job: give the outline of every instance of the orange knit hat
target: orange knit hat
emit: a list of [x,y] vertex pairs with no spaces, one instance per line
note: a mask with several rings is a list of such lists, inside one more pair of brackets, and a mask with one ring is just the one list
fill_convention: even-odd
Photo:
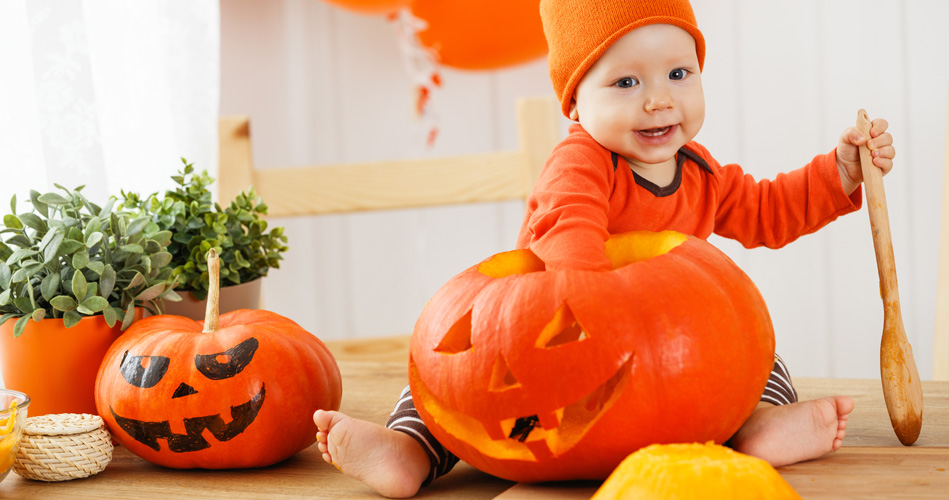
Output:
[[579,81],[594,62],[617,40],[634,29],[651,24],[672,24],[685,30],[695,38],[697,55],[700,69],[704,66],[705,46],[704,38],[696,24],[694,13],[688,0],[540,0],[540,12],[548,45],[548,60],[550,76],[555,91],[560,101],[564,115],[569,117],[569,110],[574,91]]

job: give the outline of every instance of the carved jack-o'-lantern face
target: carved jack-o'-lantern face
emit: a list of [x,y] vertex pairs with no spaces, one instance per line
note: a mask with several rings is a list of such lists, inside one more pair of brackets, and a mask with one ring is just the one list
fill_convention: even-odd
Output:
[[321,341],[286,318],[266,311],[239,310],[220,316],[220,329],[212,333],[201,332],[202,323],[178,316],[154,316],[137,322],[113,344],[103,361],[96,384],[96,407],[117,440],[141,457],[158,464],[178,468],[229,468],[269,466],[314,443],[316,430],[311,417],[316,409],[338,409],[341,396],[341,382],[336,362]]
[[527,249],[498,254],[454,277],[434,296],[418,320],[411,344],[410,381],[417,408],[437,439],[466,462],[486,472],[517,481],[603,478],[632,451],[652,443],[727,441],[754,408],[768,378],[773,358],[773,331],[764,301],[748,277],[726,256],[705,241],[673,232],[636,233],[614,236],[606,246],[615,270],[606,272],[544,271],[544,264]]

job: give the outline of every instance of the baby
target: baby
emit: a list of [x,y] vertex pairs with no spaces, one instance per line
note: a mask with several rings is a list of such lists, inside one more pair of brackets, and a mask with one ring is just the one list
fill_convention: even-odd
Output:
[[[891,169],[895,153],[885,120],[873,120],[869,141],[854,127],[844,130],[834,151],[814,158],[808,165],[772,180],[755,181],[734,164],[721,166],[704,147],[692,141],[704,123],[705,104],[701,78],[706,45],[687,0],[540,0],[540,10],[549,47],[550,76],[564,114],[574,121],[568,136],[554,149],[531,195],[516,247],[531,249],[552,269],[610,270],[603,246],[610,235],[634,230],[674,230],[706,239],[712,233],[738,240],[747,247],[763,246],[778,248],[860,207],[862,174],[857,146],[868,143],[875,165],[885,173]],[[447,472],[459,460],[438,444],[420,420],[406,388],[386,427],[352,418],[338,412],[319,411],[314,415],[322,457],[386,497],[410,497],[434,478]],[[728,443],[733,448],[780,466],[816,458],[840,447],[854,402],[846,395],[799,402],[783,362],[778,356],[760,404]]]

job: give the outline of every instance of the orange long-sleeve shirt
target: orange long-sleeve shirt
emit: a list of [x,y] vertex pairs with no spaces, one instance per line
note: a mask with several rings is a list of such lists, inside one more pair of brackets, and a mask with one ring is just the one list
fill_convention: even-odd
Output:
[[552,269],[610,270],[611,265],[605,254],[605,242],[610,235],[635,230],[673,230],[705,239],[712,233],[737,240],[746,247],[764,246],[778,248],[819,229],[843,214],[859,210],[862,201],[861,188],[856,190],[848,197],[842,189],[837,168],[835,151],[816,157],[804,167],[768,180],[757,181],[735,164],[721,166],[702,145],[692,141],[678,152],[676,177],[671,185],[661,188],[634,173],[624,160],[598,144],[578,123],[570,127],[569,135],[552,152],[528,200],[526,213],[517,242],[517,248],[530,248]]

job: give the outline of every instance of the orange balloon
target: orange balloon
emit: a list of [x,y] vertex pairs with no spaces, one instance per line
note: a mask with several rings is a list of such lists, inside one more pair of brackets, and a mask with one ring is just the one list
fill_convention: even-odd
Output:
[[413,15],[427,22],[428,26],[418,34],[422,44],[438,53],[441,64],[462,69],[482,70],[499,68],[529,61],[546,54],[547,48],[540,17],[538,0],[411,0],[411,8]]
[[409,5],[410,0],[324,0],[329,3],[364,14],[384,14]]

